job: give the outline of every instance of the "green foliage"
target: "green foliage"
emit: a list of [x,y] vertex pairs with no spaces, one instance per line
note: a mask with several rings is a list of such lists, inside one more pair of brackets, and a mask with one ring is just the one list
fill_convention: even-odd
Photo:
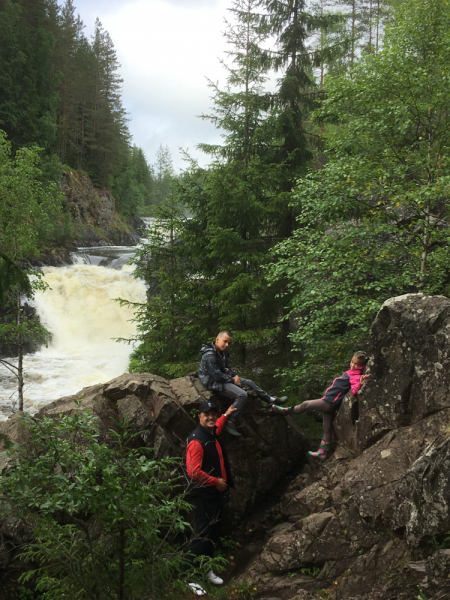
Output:
[[450,532],[446,532],[445,537],[441,535],[441,539],[439,540],[435,537],[431,540],[432,544],[435,548],[442,549],[446,549],[450,548]]
[[327,80],[328,95],[315,115],[327,126],[327,164],[323,170],[310,174],[299,182],[294,199],[300,211],[299,227],[292,238],[279,245],[272,275],[275,279],[286,278],[293,297],[289,308],[298,321],[298,330],[291,336],[295,346],[303,353],[304,361],[294,373],[303,383],[316,382],[316,392],[336,370],[344,366],[353,350],[366,343],[369,327],[383,300],[407,292],[446,293],[449,260],[448,211],[450,163],[447,159],[450,141],[450,129],[446,116],[448,109],[448,63],[450,56],[450,9],[444,0],[405,3],[397,11],[395,21],[386,33],[385,47],[377,56],[367,55],[355,66],[352,75]]
[[39,148],[22,148],[12,155],[11,145],[6,139],[5,135],[0,130],[0,197],[2,201],[0,205],[0,249],[4,250],[13,260],[18,261],[37,254],[39,242],[39,231],[47,231],[51,229],[50,215],[59,209],[61,205],[61,195],[55,183],[44,185],[40,180],[41,173],[38,167],[39,158]]
[[51,62],[55,38],[45,25],[46,1],[37,0],[33,4],[13,2],[3,2],[0,6],[0,128],[6,132],[15,149],[31,143],[50,149],[55,142],[57,130],[56,125],[56,108],[58,100],[56,89],[58,79]]
[[[181,202],[193,217],[186,224],[180,238],[190,251],[189,258],[196,281],[192,281],[192,292],[202,308],[198,315],[198,329],[205,332],[203,340],[213,337],[220,329],[231,328],[239,360],[244,365],[248,346],[266,342],[278,334],[278,313],[279,307],[268,292],[264,269],[274,237],[284,224],[283,198],[279,193],[279,183],[283,176],[283,166],[272,157],[277,153],[281,131],[277,119],[272,116],[270,100],[263,90],[269,66],[262,48],[270,34],[270,26],[259,16],[260,0],[234,1],[231,10],[236,21],[228,27],[225,35],[230,45],[229,64],[224,64],[228,76],[227,87],[222,91],[216,84],[210,83],[214,96],[214,112],[203,116],[222,130],[224,143],[216,146],[201,144],[200,148],[210,155],[214,161],[207,170],[201,169],[193,161],[180,183]],[[277,149],[273,147],[275,138]]]
[[428,598],[427,596],[420,586],[417,586],[418,590],[419,594],[418,592],[417,600],[428,600]]
[[32,268],[26,263],[29,258],[38,254],[42,240],[53,232],[61,211],[61,193],[55,183],[44,184],[41,180],[41,172],[38,167],[40,156],[38,148],[21,148],[12,156],[11,145],[0,130],[0,278],[1,282],[0,295],[6,297],[6,305],[13,315],[14,319],[7,319],[0,323],[0,337],[5,344],[15,344],[18,348],[19,359],[17,366],[3,362],[6,367],[14,372],[18,379],[19,410],[23,410],[23,347],[26,342],[42,343],[48,341],[50,334],[40,323],[24,314],[22,304],[22,294],[26,292],[28,299],[32,298],[35,291],[44,289],[40,271]]
[[[135,217],[151,191],[147,182],[142,189],[142,178],[129,163],[134,161],[135,152],[130,146],[126,114],[121,101],[122,80],[118,73],[120,67],[111,37],[97,19],[92,43],[85,37],[83,21],[76,15],[73,0],[66,0],[61,8],[55,0],[1,0],[0,5],[0,127],[12,142],[13,152],[24,146],[37,145],[46,151],[41,160],[42,181],[55,181],[61,178],[61,162],[76,170],[84,170],[97,185],[105,186],[111,182],[115,187],[119,209],[126,218]],[[46,238],[49,244],[63,242],[72,232],[63,224],[65,231],[63,236],[57,234],[59,227],[55,227],[55,235]],[[147,166],[147,179],[151,169]]]
[[241,544],[232,538],[228,536],[226,536],[221,538],[221,543],[223,547],[224,548],[230,550],[235,550],[241,547]]
[[123,304],[134,307],[137,326],[137,336],[131,340],[120,340],[128,343],[139,342],[131,355],[130,370],[136,372],[153,372],[169,378],[182,376],[195,369],[199,343],[198,338],[191,335],[196,326],[195,319],[197,308],[193,299],[188,293],[189,284],[184,256],[184,248],[177,238],[186,220],[182,210],[178,207],[175,193],[171,193],[168,199],[155,209],[156,216],[151,230],[147,233],[148,241],[141,245],[131,263],[135,265],[135,276],[144,279],[149,287],[147,302],[142,304],[119,300]]
[[6,298],[6,293],[11,289],[17,286],[22,294],[30,294],[32,290],[30,279],[27,274],[23,272],[17,264],[9,258],[6,254],[0,253],[0,304],[4,303]]
[[73,415],[35,420],[25,415],[23,422],[26,432],[26,443],[14,446],[8,453],[11,461],[7,474],[0,477],[3,511],[12,511],[24,519],[33,532],[33,540],[22,549],[21,557],[31,567],[21,578],[22,582],[35,582],[36,588],[48,600],[64,597],[105,599],[120,598],[143,598],[148,591],[154,599],[177,588],[182,556],[176,537],[188,533],[190,528],[182,515],[189,508],[183,496],[174,492],[180,482],[175,459],[153,460],[146,449],[134,449],[136,434],[132,434],[124,421],[108,432],[110,444],[100,441],[97,419],[88,413],[77,412]]
[[300,571],[302,574],[307,575],[313,577],[318,577],[316,576],[320,573],[321,569],[320,567],[304,567],[306,568],[301,568]]

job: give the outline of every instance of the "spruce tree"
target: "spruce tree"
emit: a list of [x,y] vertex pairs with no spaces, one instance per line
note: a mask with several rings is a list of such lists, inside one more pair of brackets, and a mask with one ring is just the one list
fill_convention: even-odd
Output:
[[210,81],[214,96],[214,113],[203,116],[222,130],[224,143],[220,145],[199,145],[213,160],[208,170],[202,171],[195,167],[181,182],[185,202],[194,216],[186,225],[183,239],[193,250],[193,268],[201,273],[198,285],[202,287],[199,296],[205,304],[203,328],[212,327],[209,336],[226,327],[233,330],[236,350],[242,363],[247,362],[247,344],[258,344],[273,337],[277,329],[278,311],[265,282],[264,266],[268,261],[268,251],[273,241],[273,221],[278,213],[277,198],[273,193],[274,183],[279,177],[279,165],[272,165],[269,157],[273,150],[274,124],[270,111],[270,99],[263,89],[268,66],[263,60],[264,55],[263,44],[268,40],[269,30],[266,22],[260,18],[261,1],[257,0],[236,0],[231,10],[235,22],[229,23],[225,35],[231,47],[226,66],[228,85],[224,91]]
[[50,30],[48,11],[49,3],[43,0],[28,1],[24,0],[19,3],[0,2],[0,126],[7,134],[15,149],[23,145],[35,143],[49,151],[53,148],[57,134],[56,111],[58,97],[56,92],[57,76],[51,61],[55,39]]
[[122,80],[118,72],[120,66],[112,40],[109,34],[103,27],[99,19],[97,18],[92,47],[94,55],[94,65],[93,77],[95,84],[92,131],[92,143],[90,155],[91,171],[97,183],[107,185],[109,176],[114,170],[116,163],[128,150],[129,134],[126,113],[122,105],[121,96]]
[[178,198],[173,190],[159,206],[155,207],[155,221],[151,230],[147,232],[147,242],[141,245],[131,262],[135,265],[135,275],[145,280],[148,286],[148,301],[142,304],[120,300],[121,303],[134,308],[137,322],[137,334],[133,340],[120,340],[135,345],[130,361],[130,371],[156,373],[168,378],[180,376],[196,368],[196,357],[199,343],[196,336],[192,336],[192,331],[196,329],[195,317],[196,307],[192,305],[192,297],[187,292],[189,282],[184,254],[185,250],[178,237],[184,227],[185,217],[178,205]]

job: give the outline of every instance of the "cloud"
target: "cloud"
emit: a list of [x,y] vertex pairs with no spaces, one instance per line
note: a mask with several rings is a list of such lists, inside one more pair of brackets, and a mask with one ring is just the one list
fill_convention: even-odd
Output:
[[134,142],[144,150],[150,162],[154,162],[156,152],[160,144],[169,146],[176,169],[184,166],[178,147],[189,148],[192,154],[205,164],[210,160],[194,148],[199,143],[218,143],[221,135],[213,125],[198,118],[198,114],[209,113],[212,103],[206,78],[216,81],[225,77],[218,58],[223,57],[227,45],[221,33],[225,30],[224,19],[227,15],[231,0],[75,0],[76,9],[86,26],[86,35],[93,35],[95,17],[99,17],[104,27],[110,34],[117,51],[118,59],[122,66],[120,72],[124,80],[123,91],[123,101],[131,119],[129,126]]
[[[201,154],[194,149],[199,142],[218,143],[221,134],[212,125],[197,118],[201,113],[209,113],[212,103],[206,77],[216,80],[223,77],[223,71],[219,64],[218,57],[223,56],[226,44],[221,32],[224,28],[223,20],[229,0],[208,1],[207,9],[201,0],[182,1],[178,0],[137,0],[122,5],[119,9],[105,16],[103,23],[113,39],[122,68],[121,73],[124,80],[123,97],[124,103],[131,116],[130,128],[135,143],[143,148],[151,163],[160,144],[169,145],[176,168],[182,167],[182,159],[177,147],[188,147],[195,156],[200,158]],[[203,163],[209,160],[204,156]]]

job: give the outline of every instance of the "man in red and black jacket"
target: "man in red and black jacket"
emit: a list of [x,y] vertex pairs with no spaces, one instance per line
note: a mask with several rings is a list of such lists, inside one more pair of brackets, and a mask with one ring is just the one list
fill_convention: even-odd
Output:
[[[188,561],[193,562],[197,556],[213,556],[215,545],[220,541],[220,527],[225,493],[228,488],[234,487],[227,454],[218,437],[227,422],[228,417],[236,410],[230,406],[224,415],[219,416],[221,412],[213,402],[209,401],[201,404],[198,410],[200,423],[187,439],[186,462],[187,475],[190,481],[190,500],[194,508],[194,537],[190,544],[188,551]],[[214,584],[221,585],[224,581],[210,570],[206,577]]]

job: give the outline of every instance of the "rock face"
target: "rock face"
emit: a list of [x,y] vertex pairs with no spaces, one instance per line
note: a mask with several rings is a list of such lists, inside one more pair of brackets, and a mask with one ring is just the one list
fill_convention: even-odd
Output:
[[373,354],[369,366],[371,377],[356,399],[349,393],[335,422],[338,446],[332,457],[322,464],[311,463],[291,483],[278,509],[283,518],[266,536],[263,549],[251,562],[242,577],[258,589],[257,598],[285,600],[299,597],[311,599],[318,593],[321,598],[374,600],[432,598],[436,600],[450,597],[450,300],[444,297],[430,297],[420,294],[412,294],[388,300],[379,312],[371,330]]
[[96,188],[87,176],[69,170],[63,174],[62,188],[68,208],[72,216],[75,226],[75,236],[74,244],[80,246],[125,245],[133,245],[139,243],[139,236],[132,232],[117,213],[115,201],[109,190]]
[[[108,440],[108,430],[114,427],[114,420],[126,418],[134,433],[143,432],[134,440],[137,445],[153,448],[155,458],[183,456],[187,437],[198,424],[197,409],[201,402],[211,398],[212,394],[205,389],[196,377],[189,376],[169,381],[153,374],[125,374],[107,383],[91,386],[72,396],[62,398],[43,407],[35,417],[56,417],[61,414],[68,414],[81,410],[89,410],[99,417],[102,436]],[[223,432],[237,489],[229,491],[228,504],[230,521],[238,521],[267,495],[270,490],[296,466],[305,454],[305,437],[292,420],[274,419],[268,414],[261,401],[251,395],[241,421],[241,430],[243,435],[240,439]],[[224,411],[230,405],[228,400],[215,398]],[[11,420],[0,424],[0,433],[8,426],[8,435],[11,430]]]

